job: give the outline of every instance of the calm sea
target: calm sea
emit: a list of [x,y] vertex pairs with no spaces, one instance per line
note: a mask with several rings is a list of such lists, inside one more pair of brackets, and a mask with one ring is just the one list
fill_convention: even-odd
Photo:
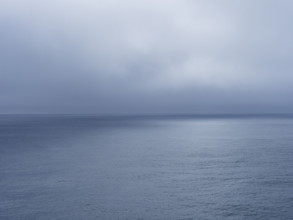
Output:
[[119,219],[248,219],[293,219],[293,117],[289,115],[222,115],[120,117],[74,116],[47,116],[1,115],[0,120],[0,219],[56,220]]

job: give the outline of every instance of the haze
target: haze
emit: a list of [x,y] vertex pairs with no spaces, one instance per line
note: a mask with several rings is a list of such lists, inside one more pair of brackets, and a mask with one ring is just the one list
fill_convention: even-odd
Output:
[[293,91],[291,84],[293,71],[292,60],[293,45],[292,30],[293,16],[292,12],[293,2],[289,0],[272,1],[268,0],[251,1],[217,0],[126,0],[122,1],[114,0],[37,0],[1,0],[0,5],[0,113],[109,113],[113,114],[178,113],[288,113],[293,112],[293,107],[290,96]]

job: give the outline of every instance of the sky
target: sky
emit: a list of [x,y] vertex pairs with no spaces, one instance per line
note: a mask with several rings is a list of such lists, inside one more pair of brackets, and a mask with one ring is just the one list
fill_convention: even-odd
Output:
[[293,104],[291,96],[293,92],[293,16],[292,11],[293,1],[287,0],[169,0],[0,0],[0,113],[16,113],[123,114],[243,113],[293,113]]

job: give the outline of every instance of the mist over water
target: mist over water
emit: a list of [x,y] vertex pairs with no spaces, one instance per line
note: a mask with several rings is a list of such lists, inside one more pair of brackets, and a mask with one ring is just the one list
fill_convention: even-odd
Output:
[[[234,219],[239,220],[246,219],[277,220],[293,219],[293,137],[292,66],[293,48],[292,14],[293,0],[248,0],[243,1],[223,0],[138,0],[53,0],[47,1],[25,0],[1,0],[0,10],[0,220],[40,220],[153,219]],[[139,114],[135,116],[116,116]]]
[[150,117],[106,117],[84,116],[0,116],[0,219],[185,219],[291,219],[293,215],[293,136],[293,118],[289,116],[275,117],[227,116]]

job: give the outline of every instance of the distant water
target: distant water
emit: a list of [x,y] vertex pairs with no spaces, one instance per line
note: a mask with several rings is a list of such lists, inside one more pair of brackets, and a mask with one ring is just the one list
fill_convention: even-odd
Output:
[[229,116],[212,115],[153,117],[105,117],[83,116],[8,116],[2,115],[0,119],[0,219],[56,220],[119,219],[244,219],[293,219],[293,117],[284,115],[274,116],[249,115]]

